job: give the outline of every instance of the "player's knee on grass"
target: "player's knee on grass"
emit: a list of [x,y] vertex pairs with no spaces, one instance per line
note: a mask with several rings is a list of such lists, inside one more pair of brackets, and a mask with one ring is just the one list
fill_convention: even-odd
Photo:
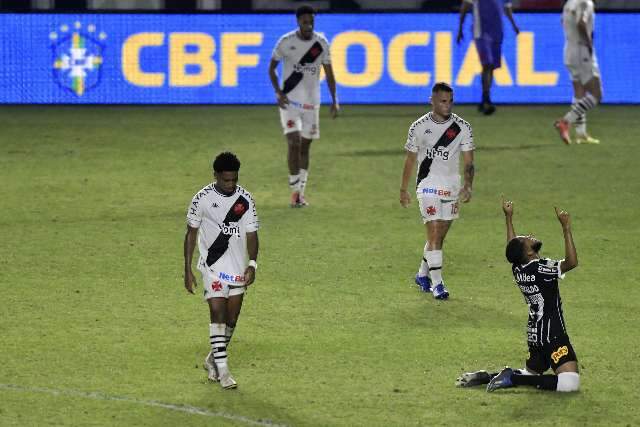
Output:
[[580,381],[580,377],[578,373],[574,372],[563,372],[558,374],[558,378],[556,391],[561,392],[574,392],[579,390]]

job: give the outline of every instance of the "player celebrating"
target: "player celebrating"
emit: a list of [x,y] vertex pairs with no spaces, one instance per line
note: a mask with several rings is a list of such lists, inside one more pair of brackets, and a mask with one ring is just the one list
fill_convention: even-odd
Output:
[[[245,289],[254,282],[257,266],[259,223],[253,199],[250,193],[237,184],[240,162],[233,153],[223,152],[217,156],[213,163],[215,182],[206,186],[194,196],[187,212],[187,230],[184,242],[185,273],[184,282],[186,290],[193,294],[197,285],[192,269],[192,259],[197,237],[200,256],[197,265],[202,275],[205,300],[208,302],[210,314],[210,336],[211,350],[204,363],[210,380],[219,382],[224,389],[236,388],[237,384],[229,372],[226,349],[230,341],[240,313]],[[247,252],[250,259],[247,264]]]
[[482,100],[477,109],[487,115],[494,113],[496,109],[491,101],[490,92],[493,80],[493,74],[494,70],[501,67],[501,49],[503,38],[502,16],[501,9],[503,9],[511,24],[515,33],[519,35],[519,29],[513,18],[511,0],[464,0],[460,10],[459,24],[457,38],[458,45],[463,38],[463,24],[468,11],[473,7],[474,20],[473,29],[475,44],[482,67]]
[[570,74],[574,90],[574,96],[570,111],[562,118],[556,121],[554,125],[565,144],[571,144],[570,129],[571,125],[575,125],[576,135],[576,143],[583,143],[598,144],[599,140],[591,137],[586,131],[587,112],[601,102],[602,91],[599,68],[593,44],[593,31],[595,18],[593,0],[568,0],[563,7],[562,21],[565,35],[564,56],[564,62]]
[[[452,112],[453,90],[447,83],[439,82],[433,86],[431,96],[432,110],[413,123],[409,129],[407,141],[405,145],[406,154],[400,191],[400,202],[403,207],[407,207],[411,201],[408,191],[409,180],[418,161],[418,166],[416,191],[421,215],[426,226],[427,240],[424,248],[423,257],[415,282],[425,292],[432,292],[435,299],[447,299],[449,295],[442,278],[443,258],[442,246],[448,231],[454,219],[458,218],[458,200],[467,203],[471,198],[474,173],[473,152],[474,148],[472,131],[470,124]],[[462,151],[464,166],[464,186],[460,189],[459,160]]]
[[[314,31],[315,10],[310,6],[304,5],[296,10],[298,29],[282,36],[274,48],[269,68],[269,76],[277,97],[282,127],[288,143],[289,186],[291,191],[291,207],[303,207],[307,205],[304,194],[308,178],[310,147],[312,140],[319,138],[320,77],[321,65],[324,70],[332,100],[330,111],[332,118],[336,117],[339,109],[336,93],[336,84],[331,62],[329,44],[326,38]],[[276,71],[279,61],[283,61],[283,82],[281,88]]]
[[[535,386],[539,389],[566,392],[579,390],[579,379],[577,358],[566,331],[558,285],[558,278],[579,265],[571,231],[569,213],[555,209],[556,215],[562,227],[565,246],[565,259],[560,261],[542,258],[538,255],[543,243],[532,236],[516,236],[512,222],[513,210],[513,202],[502,200],[502,207],[506,220],[507,237],[506,256],[512,267],[513,276],[529,307],[529,314],[527,328],[527,338],[529,350],[529,357],[526,362],[526,369],[518,370],[507,368],[496,374],[490,374],[485,371],[466,373],[458,378],[457,386],[470,386],[488,383],[487,391],[491,392],[498,389],[523,385]],[[542,375],[550,366],[557,375]]]

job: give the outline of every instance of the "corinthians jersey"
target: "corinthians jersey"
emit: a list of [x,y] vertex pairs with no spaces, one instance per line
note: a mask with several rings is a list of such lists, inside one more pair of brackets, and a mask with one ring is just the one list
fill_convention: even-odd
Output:
[[259,223],[254,202],[250,193],[240,186],[236,186],[235,192],[228,196],[217,191],[212,183],[200,190],[193,198],[187,213],[187,222],[190,227],[199,229],[198,236],[198,245],[199,255],[198,267],[201,271],[207,268],[215,271],[221,279],[231,283],[237,282],[239,277],[242,281],[247,264],[246,233],[257,231],[259,227]]
[[293,104],[298,103],[298,107],[311,106],[317,107],[320,103],[320,86],[319,81],[322,64],[331,64],[329,44],[326,38],[318,33],[314,32],[310,40],[303,40],[297,35],[297,31],[291,31],[279,39],[272,53],[272,60],[283,61],[282,84],[282,90]]
[[472,130],[470,124],[455,114],[451,114],[449,118],[443,122],[437,122],[430,111],[413,123],[410,128],[405,148],[408,151],[417,153],[418,168],[417,179],[417,192],[418,196],[436,197],[447,200],[457,199],[460,188],[459,157],[460,151],[470,151],[474,150]]
[[593,34],[594,23],[595,19],[593,2],[590,0],[568,0],[563,9],[562,21],[565,35],[565,49],[579,45],[584,45],[585,43],[578,30],[578,19],[580,18],[585,21],[587,33],[591,35]]
[[514,280],[522,293],[529,308],[529,314],[527,328],[527,340],[530,345],[542,346],[551,342],[557,337],[567,335],[566,331],[558,285],[558,278],[565,278],[560,269],[560,261],[553,260],[544,258],[531,261],[524,265],[512,265]]

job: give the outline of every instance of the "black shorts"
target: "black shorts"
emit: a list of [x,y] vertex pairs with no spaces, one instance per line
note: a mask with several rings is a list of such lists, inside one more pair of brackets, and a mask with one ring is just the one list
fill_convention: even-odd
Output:
[[577,357],[573,348],[567,335],[563,335],[553,339],[550,343],[543,346],[537,346],[529,343],[529,356],[526,362],[526,366],[529,371],[541,374],[551,367],[555,371],[561,365],[570,361],[577,361]]

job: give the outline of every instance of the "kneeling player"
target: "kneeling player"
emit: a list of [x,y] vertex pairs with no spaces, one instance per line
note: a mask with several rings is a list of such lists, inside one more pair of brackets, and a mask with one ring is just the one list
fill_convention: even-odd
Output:
[[[500,372],[491,374],[485,371],[465,373],[458,379],[456,384],[464,387],[487,384],[487,391],[491,392],[498,389],[526,385],[533,386],[545,390],[569,392],[578,390],[580,381],[578,370],[577,358],[566,331],[558,285],[558,278],[563,278],[565,273],[579,265],[571,231],[569,213],[556,209],[556,215],[562,226],[565,244],[565,260],[559,261],[538,257],[542,242],[531,236],[516,236],[512,222],[513,208],[512,202],[503,200],[502,207],[506,218],[507,238],[506,257],[511,264],[515,281],[527,302],[529,309],[527,336],[529,355],[525,369],[517,370],[506,368]],[[556,375],[543,375],[551,366]]]

